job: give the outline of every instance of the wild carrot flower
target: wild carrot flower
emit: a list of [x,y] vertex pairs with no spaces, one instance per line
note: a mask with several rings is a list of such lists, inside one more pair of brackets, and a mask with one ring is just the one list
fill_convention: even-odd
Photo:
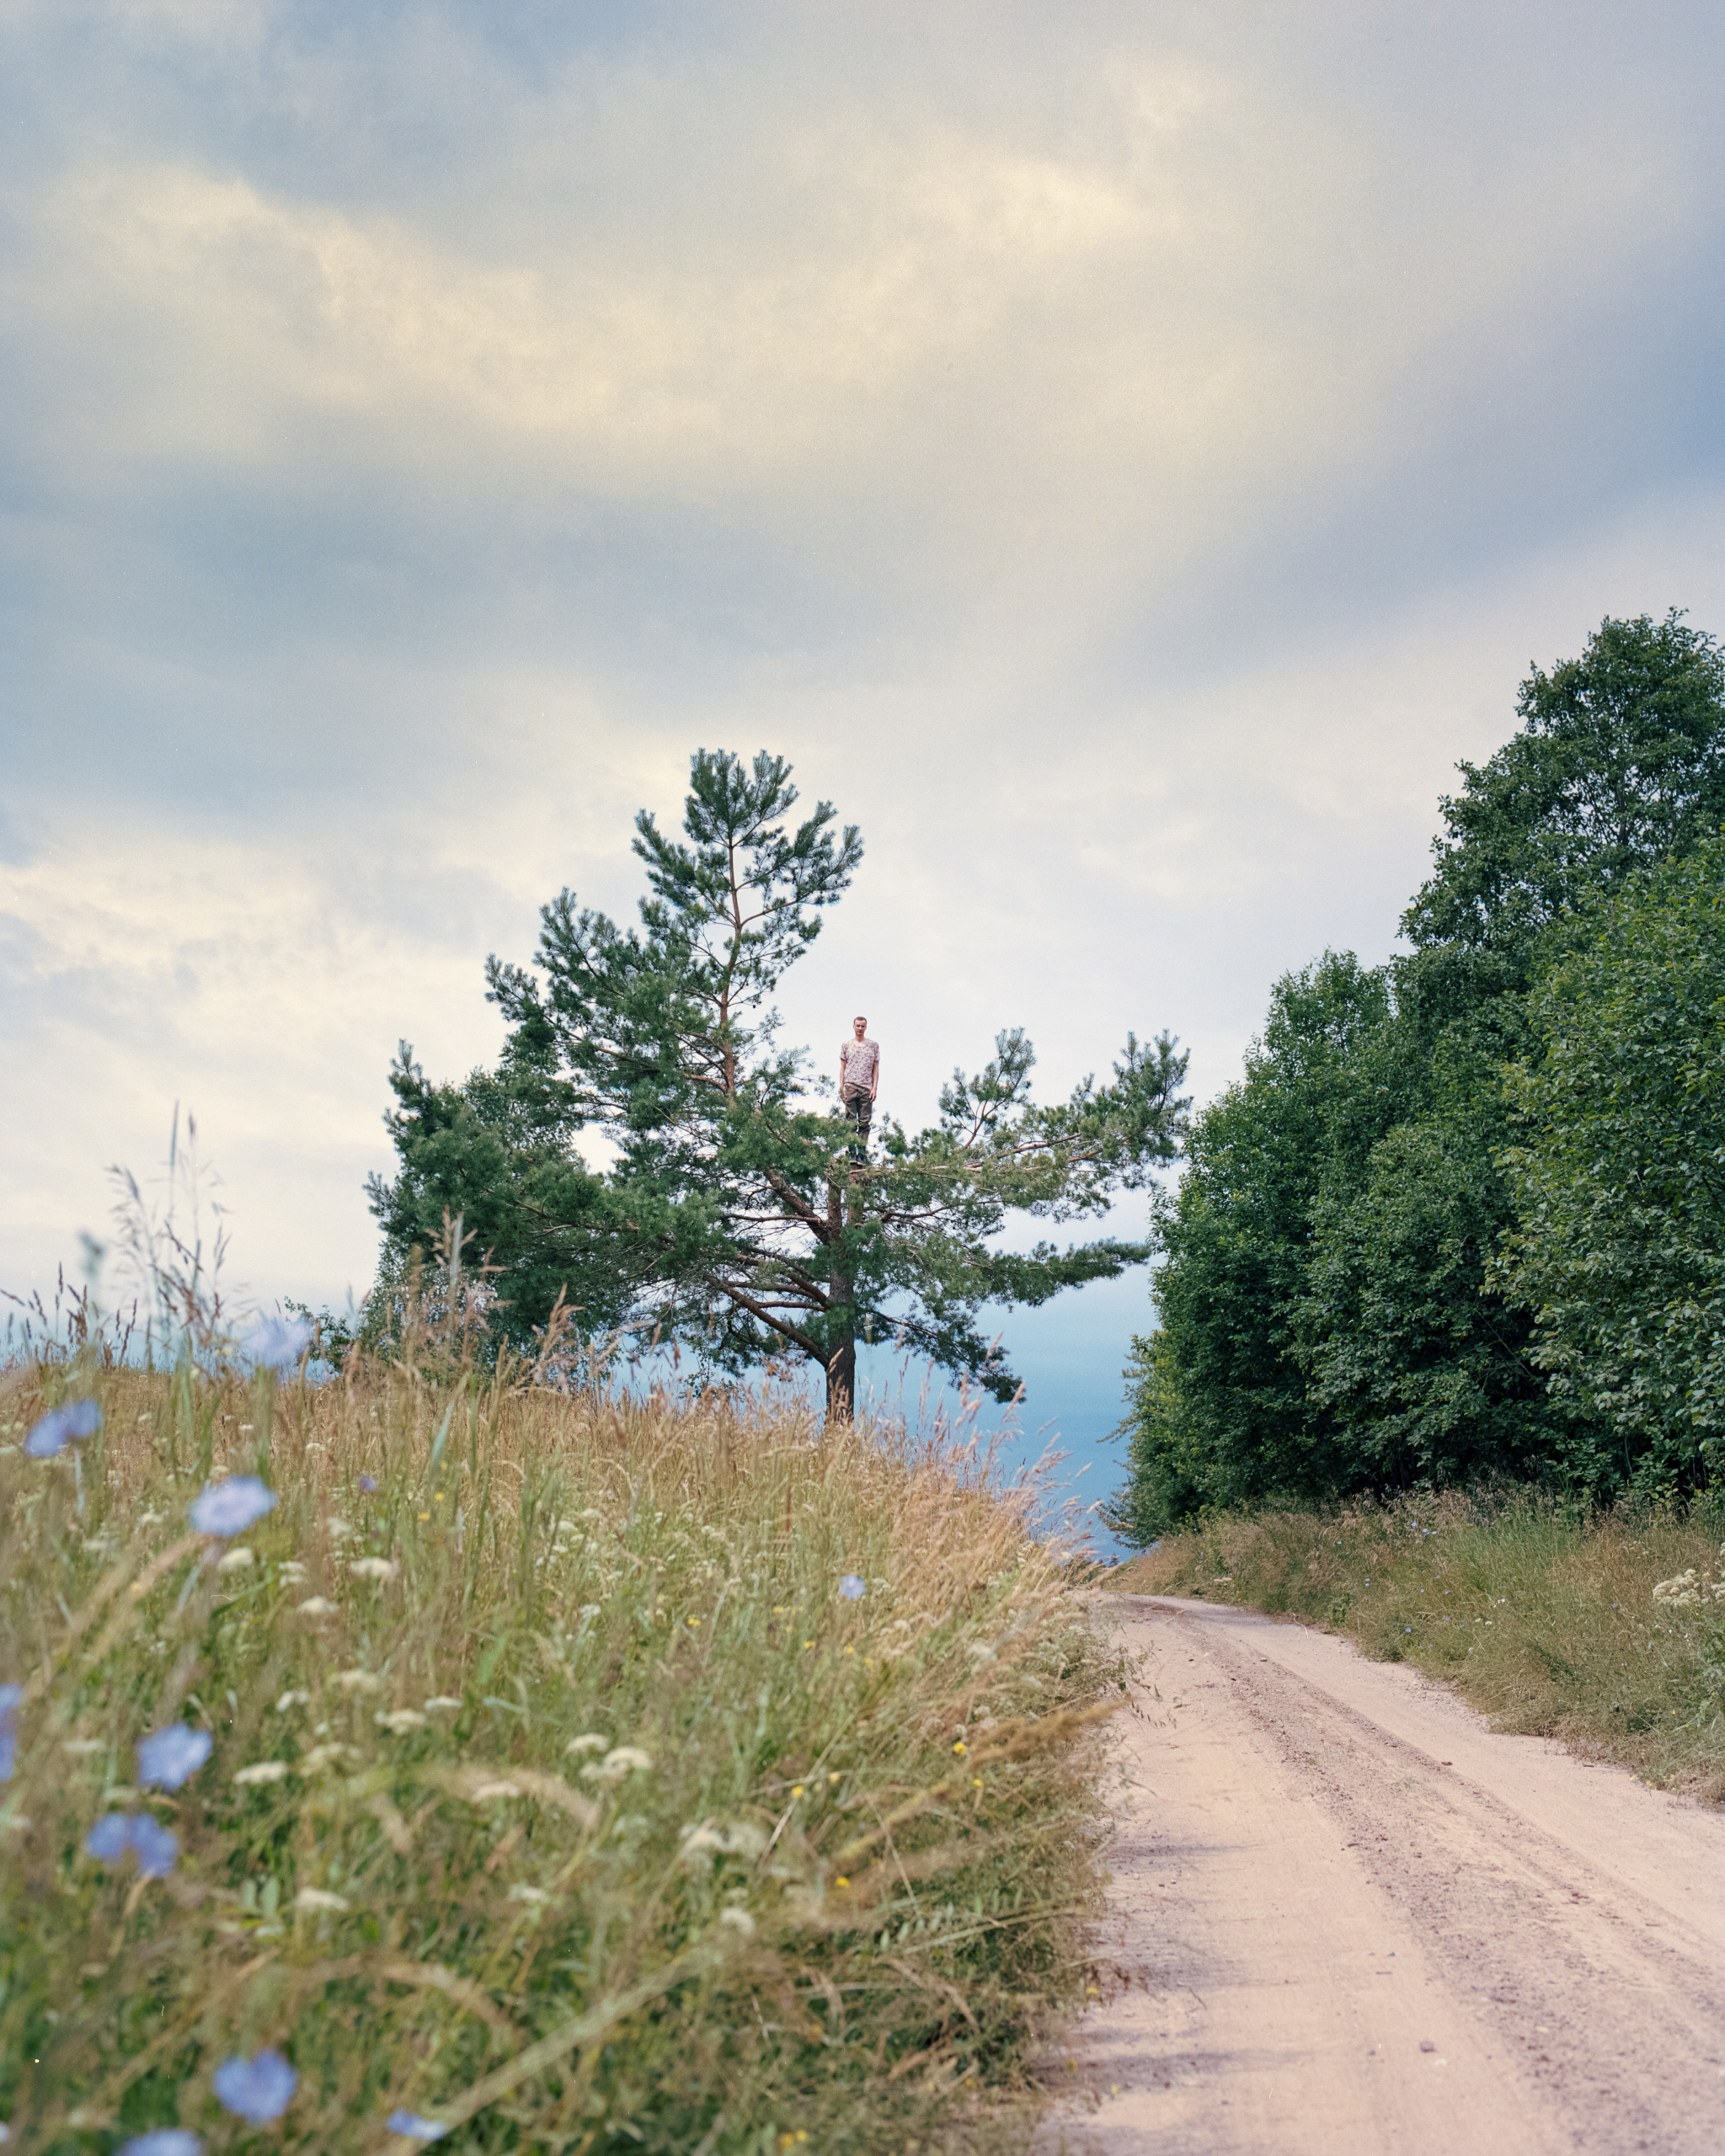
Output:
[[255,2126],[267,2124],[283,2115],[294,2093],[298,2076],[280,2052],[265,2047],[249,2061],[236,2056],[225,2060],[212,2076],[212,2090],[226,2109]]
[[287,1762],[269,1760],[253,1764],[239,1770],[234,1776],[235,1784],[242,1787],[268,1785],[285,1779],[289,1771]]
[[393,1734],[404,1734],[427,1726],[427,1716],[421,1711],[409,1708],[404,1708],[388,1712],[380,1712],[374,1716],[377,1725]]
[[242,1533],[275,1507],[276,1495],[256,1476],[230,1477],[200,1493],[189,1508],[190,1523],[196,1531],[226,1540]]
[[716,1826],[709,1822],[681,1830],[679,1858],[694,1863],[703,1854],[713,1853],[739,1854],[751,1860],[761,1854],[769,1838],[761,1828],[750,1821]]
[[338,1764],[348,1756],[356,1756],[353,1747],[339,1742],[329,1742],[312,1748],[298,1763],[300,1774],[307,1775]]
[[601,1734],[589,1732],[578,1736],[570,1740],[564,1748],[567,1753],[582,1753],[591,1751],[603,1752],[608,1748],[609,1738]]
[[316,1619],[334,1614],[339,1607],[335,1603],[320,1595],[315,1595],[296,1605],[296,1614]]
[[103,1414],[99,1404],[90,1399],[65,1404],[45,1415],[35,1424],[25,1440],[24,1451],[31,1458],[47,1459],[57,1456],[69,1441],[80,1441],[93,1434],[102,1426]]
[[426,1714],[459,1711],[462,1703],[460,1698],[449,1695],[435,1695],[424,1701],[424,1710]]
[[842,1577],[839,1583],[838,1592],[843,1598],[852,1600],[861,1598],[866,1593],[866,1584],[862,1577],[854,1573],[850,1573]]
[[232,1550],[226,1553],[218,1562],[216,1568],[219,1572],[232,1572],[249,1569],[256,1563],[255,1554],[250,1548],[242,1546]]
[[141,1741],[136,1748],[140,1786],[177,1790],[207,1761],[214,1746],[211,1732],[176,1722]]
[[309,1886],[302,1886],[296,1892],[294,1904],[295,1909],[310,1912],[345,1912],[351,1907],[349,1899],[340,1894]]
[[653,1764],[649,1755],[637,1747],[624,1746],[616,1748],[607,1753],[602,1762],[583,1769],[584,1776],[609,1780],[619,1780],[632,1771],[650,1771]]
[[338,1673],[334,1681],[339,1689],[348,1694],[365,1694],[380,1692],[383,1688],[382,1679],[370,1672],[360,1668],[354,1668]]
[[352,1561],[349,1569],[355,1576],[385,1582],[395,1577],[399,1568],[396,1562],[379,1556],[371,1556]]

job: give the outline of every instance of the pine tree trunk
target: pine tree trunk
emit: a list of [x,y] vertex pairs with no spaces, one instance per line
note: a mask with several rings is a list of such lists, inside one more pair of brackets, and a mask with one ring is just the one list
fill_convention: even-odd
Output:
[[[842,1330],[830,1336],[826,1365],[826,1419],[829,1424],[848,1422],[853,1418],[855,1396],[856,1354],[854,1324],[846,1321]],[[830,1277],[830,1307],[835,1310],[851,1307],[852,1288],[842,1241],[843,1188],[836,1178],[829,1183],[828,1222],[831,1261]]]
[[826,1418],[829,1424],[845,1423],[852,1420],[855,1392],[856,1353],[854,1334],[846,1334],[829,1356],[826,1365]]

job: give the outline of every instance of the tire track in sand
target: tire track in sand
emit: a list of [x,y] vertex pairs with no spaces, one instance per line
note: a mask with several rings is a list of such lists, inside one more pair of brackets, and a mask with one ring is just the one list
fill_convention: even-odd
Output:
[[1548,2150],[1680,2156],[1725,2145],[1725,1815],[1648,1790],[1621,1769],[1587,1765],[1541,1741],[1495,1735],[1451,1694],[1402,1666],[1367,1662],[1344,1641],[1231,1608],[1164,1598],[1123,1598],[1124,1642],[1146,1657],[1132,1715],[1116,1717],[1111,1742],[1120,1774],[1109,1917],[1095,1942],[1110,1996],[1078,2023],[1049,2073],[1061,2095],[1038,2142],[1042,2156],[1541,2156]]

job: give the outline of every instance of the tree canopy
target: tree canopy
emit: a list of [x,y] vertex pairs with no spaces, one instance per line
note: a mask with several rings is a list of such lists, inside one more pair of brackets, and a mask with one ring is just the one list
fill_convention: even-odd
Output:
[[1455,945],[1527,958],[1557,916],[1639,868],[1690,848],[1725,824],[1725,658],[1716,641],[1672,610],[1664,620],[1605,618],[1579,658],[1530,672],[1517,696],[1520,729],[1482,766],[1462,762],[1463,791],[1440,802],[1447,831],[1434,845],[1436,868],[1403,915],[1403,930],[1418,948]]
[[[783,758],[698,751],[678,840],[640,813],[633,845],[649,886],[635,927],[623,928],[564,890],[545,908],[533,965],[488,961],[489,990],[511,1028],[499,1067],[456,1085],[428,1085],[404,1044],[392,1075],[398,1175],[370,1185],[391,1263],[432,1239],[445,1211],[460,1214],[497,1266],[505,1329],[530,1337],[563,1294],[593,1331],[632,1321],[726,1373],[788,1354],[821,1368],[831,1413],[850,1412],[858,1338],[894,1339],[1009,1399],[1018,1381],[978,1323],[985,1302],[1031,1303],[1148,1259],[1148,1243],[1098,1238],[1012,1252],[993,1246],[1014,1212],[1055,1225],[1103,1215],[1119,1190],[1143,1187],[1179,1150],[1186,1059],[1167,1034],[1146,1049],[1130,1033],[1107,1083],[1087,1079],[1062,1103],[1032,1100],[1033,1049],[1020,1029],[1003,1030],[980,1072],[953,1071],[932,1124],[913,1134],[888,1118],[872,1150],[810,1086],[804,1052],[783,1046],[772,997],[784,973],[808,951],[862,859],[862,839],[824,803],[793,825],[797,793]],[[576,1151],[585,1135],[610,1155],[603,1166]]]
[[1187,1176],[1162,1210],[1156,1331],[1136,1342],[1130,1377],[1130,1481],[1113,1505],[1119,1529],[1142,1540],[1201,1506],[1442,1485],[1486,1473],[1546,1474],[1590,1493],[1710,1473],[1718,1220],[1708,1209],[1721,1140],[1707,1120],[1725,1054],[1711,1008],[1708,889],[1717,889],[1725,808],[1725,656],[1674,611],[1663,619],[1605,620],[1579,658],[1530,673],[1518,695],[1519,731],[1445,803],[1433,873],[1402,919],[1412,950],[1375,970],[1338,953],[1279,982],[1242,1080],[1194,1118]]
[[1566,1465],[1574,1478],[1593,1485],[1634,1482],[1659,1492],[1690,1491],[1712,1481],[1725,1453],[1725,839],[1715,838],[1689,855],[1638,873],[1596,910],[1586,942],[1545,975],[1530,1001],[1533,1050],[1506,1073],[1521,1140],[1504,1155],[1516,1214],[1495,1261],[1497,1284],[1535,1315],[1535,1353],[1558,1399],[1578,1410],[1567,1430]]

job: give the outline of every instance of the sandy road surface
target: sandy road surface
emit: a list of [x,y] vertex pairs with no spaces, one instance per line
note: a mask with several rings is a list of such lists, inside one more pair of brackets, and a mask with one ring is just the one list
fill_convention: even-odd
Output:
[[1452,1695],[1403,1667],[1365,1662],[1343,1641],[1212,1604],[1135,1598],[1123,1606],[1126,1643],[1147,1653],[1133,1715],[1113,1723],[1121,1784],[1110,1918],[1098,1942],[1112,1995],[1079,2024],[1053,2070],[1069,2089],[1039,2143],[1044,2156],[1542,2156],[1545,2152],[1725,2151],[1725,1815],[1649,1790],[1619,1769],[1586,1766],[1542,1741],[1498,1736]]

